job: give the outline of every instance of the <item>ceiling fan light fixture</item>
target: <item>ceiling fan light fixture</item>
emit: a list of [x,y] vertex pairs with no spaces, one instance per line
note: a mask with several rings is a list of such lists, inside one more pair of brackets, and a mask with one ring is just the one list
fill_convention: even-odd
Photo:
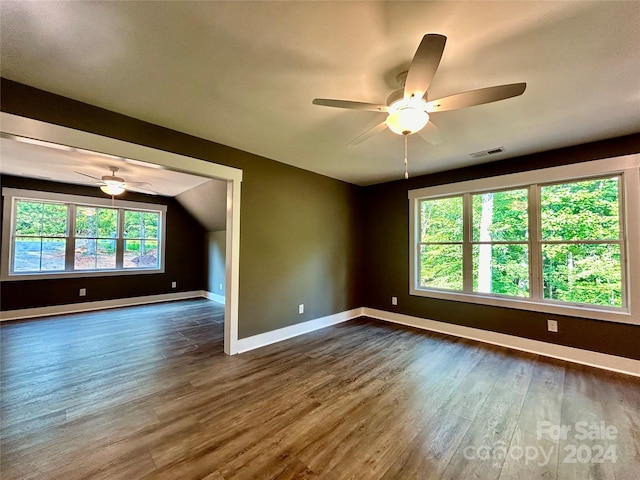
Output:
[[421,98],[412,97],[407,99],[401,99],[394,102],[389,106],[389,114],[386,121],[388,128],[393,132],[400,135],[407,135],[415,133],[425,127],[429,120],[429,116],[426,110],[427,106],[426,102]]
[[106,180],[104,186],[100,186],[100,190],[109,195],[117,195],[122,194],[125,190],[124,183],[122,182]]

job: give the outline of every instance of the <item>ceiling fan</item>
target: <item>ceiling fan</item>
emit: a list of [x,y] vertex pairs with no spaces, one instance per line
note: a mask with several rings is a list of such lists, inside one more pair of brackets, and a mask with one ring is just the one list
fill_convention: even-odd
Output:
[[148,182],[128,182],[123,178],[116,175],[120,167],[110,166],[107,168],[111,171],[111,175],[105,175],[99,178],[88,174],[77,171],[75,173],[91,178],[98,181],[97,183],[102,191],[107,194],[113,196],[122,194],[125,191],[134,188],[137,190],[142,190],[153,194],[157,194],[157,192],[141,187],[141,185],[152,185]]
[[374,104],[355,101],[316,98],[311,102],[316,105],[359,110],[365,110],[386,113],[387,117],[383,122],[364,132],[348,144],[355,145],[388,128],[394,133],[405,136],[405,178],[408,178],[407,165],[407,136],[417,133],[430,143],[436,145],[442,141],[440,131],[430,120],[430,114],[444,111],[464,108],[493,102],[521,95],[526,90],[526,82],[482,88],[452,95],[433,100],[428,100],[428,89],[440,63],[447,37],[439,34],[425,34],[413,58],[408,71],[400,73],[397,78],[401,86],[387,97],[386,104]]

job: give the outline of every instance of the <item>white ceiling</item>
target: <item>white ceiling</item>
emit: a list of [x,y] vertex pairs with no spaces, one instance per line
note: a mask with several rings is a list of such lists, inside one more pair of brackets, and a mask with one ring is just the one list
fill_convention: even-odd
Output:
[[403,138],[386,131],[356,146],[347,146],[348,142],[384,118],[383,114],[312,106],[314,96],[382,103],[395,86],[395,75],[406,69],[424,33],[439,33],[448,37],[443,58],[428,95],[432,99],[476,88],[524,81],[529,86],[522,96],[486,105],[431,115],[445,139],[435,147],[414,136],[409,139],[409,170],[411,175],[440,171],[477,163],[468,154],[501,146],[506,152],[490,157],[491,161],[640,131],[640,1],[484,2],[338,2],[216,2],[15,2],[3,0],[1,4],[1,73],[6,78],[336,178],[362,185],[403,178]]
[[[160,168],[158,166],[134,160],[82,150],[72,149],[61,146],[55,148],[45,145],[35,145],[2,136],[0,140],[0,172],[4,174],[82,185],[97,186],[102,176],[111,175],[110,166],[118,167],[117,175],[127,182],[144,182],[144,184],[129,188],[129,190],[173,197],[193,189],[207,182],[219,184],[226,188],[225,182]],[[89,175],[97,179],[85,176]]]

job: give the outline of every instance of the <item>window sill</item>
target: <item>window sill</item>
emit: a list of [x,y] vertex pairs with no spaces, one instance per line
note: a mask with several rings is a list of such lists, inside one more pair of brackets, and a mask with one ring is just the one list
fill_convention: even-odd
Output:
[[539,302],[529,299],[486,294],[475,294],[418,288],[412,288],[409,295],[484,305],[531,311],[536,312],[570,316],[629,324],[640,325],[640,319],[634,317],[629,308],[623,308],[591,307],[587,305],[575,304],[562,304],[558,302]]
[[100,270],[64,272],[48,273],[31,273],[4,275],[0,277],[0,281],[4,282],[11,281],[38,280],[49,280],[69,278],[105,277],[112,276],[142,275],[145,274],[161,274],[165,272],[163,267],[158,269],[144,269],[110,270]]

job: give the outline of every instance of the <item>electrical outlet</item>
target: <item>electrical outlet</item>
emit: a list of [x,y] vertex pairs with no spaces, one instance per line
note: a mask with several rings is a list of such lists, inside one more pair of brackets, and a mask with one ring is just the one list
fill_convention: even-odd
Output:
[[177,282],[175,281],[173,281],[171,285],[172,288],[176,288],[177,286]]
[[392,298],[391,296],[391,303],[392,305],[396,305],[398,304],[398,300],[397,297],[393,296]]
[[223,289],[223,285],[221,282],[219,285],[219,290],[222,291]]
[[79,296],[86,296],[86,288],[82,288],[80,289],[79,290]]
[[548,331],[551,332],[557,333],[558,331],[558,324],[556,320],[548,319],[547,322]]
[[298,313],[300,314],[304,313],[304,304],[300,304],[298,308]]

